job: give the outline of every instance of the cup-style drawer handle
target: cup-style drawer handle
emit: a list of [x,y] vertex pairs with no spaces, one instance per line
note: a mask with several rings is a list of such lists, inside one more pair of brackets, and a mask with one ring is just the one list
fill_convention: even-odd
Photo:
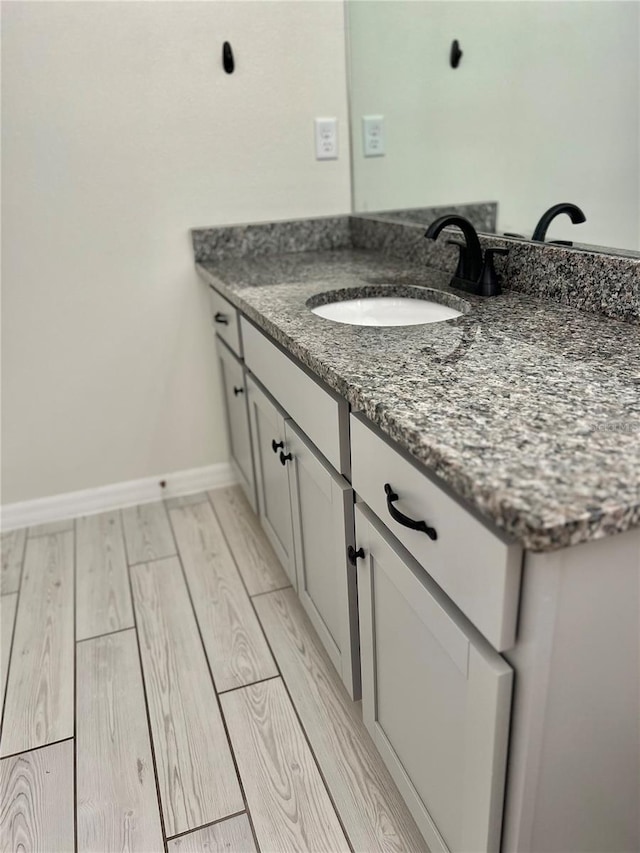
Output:
[[386,483],[384,487],[386,495],[387,506],[389,513],[394,520],[400,524],[411,529],[423,532],[433,541],[437,540],[437,533],[435,529],[427,525],[425,521],[412,519],[399,511],[393,504],[399,497],[393,490],[390,484]]
[[228,325],[229,321],[228,317],[224,314],[220,312],[218,312],[214,315],[214,319],[216,323],[224,325]]
[[233,389],[234,396],[237,396],[244,393],[244,388],[242,387],[234,386]]
[[272,449],[274,453],[277,453],[278,449],[283,448],[284,446],[284,442],[282,441],[277,441],[273,438],[271,445]]
[[281,464],[285,466],[287,462],[293,458],[291,453],[290,452],[286,454],[285,455],[283,451],[281,451],[279,456]]

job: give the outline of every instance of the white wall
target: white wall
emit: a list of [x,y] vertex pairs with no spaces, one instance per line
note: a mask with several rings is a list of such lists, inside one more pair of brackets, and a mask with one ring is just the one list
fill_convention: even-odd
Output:
[[[193,226],[342,213],[350,211],[343,15],[341,2],[11,2],[2,4],[2,503],[9,503],[215,463],[227,457],[206,290],[194,273],[188,229]],[[314,161],[313,117],[337,115],[342,130],[339,162]],[[227,77],[219,64],[223,40],[233,43],[237,72]]]
[[[355,209],[374,210],[489,200],[499,200],[499,229],[530,234],[543,211],[556,202],[571,201],[583,207],[589,222],[575,228],[565,217],[556,221],[548,237],[640,249],[640,5],[636,2],[576,2],[568,0],[448,2],[358,1],[349,3],[353,90]],[[363,159],[360,121],[363,114],[385,115],[387,154],[385,158]],[[465,53],[457,71],[449,68],[449,48],[456,37]]]

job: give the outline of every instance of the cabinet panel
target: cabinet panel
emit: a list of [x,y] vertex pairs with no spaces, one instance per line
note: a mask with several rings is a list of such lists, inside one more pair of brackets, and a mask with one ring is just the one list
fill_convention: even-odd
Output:
[[293,548],[293,531],[287,465],[281,463],[280,454],[288,452],[285,441],[285,415],[263,391],[251,377],[247,376],[247,389],[255,467],[259,514],[261,523],[292,584],[296,587],[296,579]]
[[350,476],[348,405],[347,401],[328,388],[322,386],[319,379],[313,377],[300,365],[279,349],[276,344],[242,317],[241,326],[246,365],[262,384],[299,426],[335,469],[346,476]]
[[228,438],[231,460],[239,481],[253,509],[257,512],[257,502],[254,470],[245,379],[243,366],[220,339],[216,337],[216,345],[221,374],[225,405]]
[[240,316],[238,311],[214,289],[210,286],[210,296],[212,312],[212,318],[215,331],[238,357],[242,357],[243,354],[240,335]]
[[[506,542],[454,499],[422,469],[407,459],[382,436],[360,415],[351,415],[352,483],[357,494],[473,623],[500,652],[515,645],[522,557],[522,549],[515,543]],[[408,528],[392,517],[391,512],[396,510],[414,520],[423,520],[436,531],[438,537],[434,541],[425,532]],[[392,500],[390,509],[385,487],[388,483],[397,499]]]
[[358,581],[362,666],[363,717],[367,726],[432,851],[498,851],[500,840],[513,670],[453,606],[415,560],[390,536],[371,512],[358,503],[356,507],[356,543],[365,549],[365,557],[359,561]]
[[295,564],[300,600],[352,698],[359,698],[360,690],[356,574],[347,559],[347,546],[353,544],[354,534],[353,507],[353,491],[347,481],[331,469],[318,452],[292,421],[287,421],[285,427],[287,449],[293,454],[288,466],[294,530]]

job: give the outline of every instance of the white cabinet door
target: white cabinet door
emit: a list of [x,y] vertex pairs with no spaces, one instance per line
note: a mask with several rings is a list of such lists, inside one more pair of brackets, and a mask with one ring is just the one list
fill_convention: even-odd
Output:
[[419,565],[364,505],[356,504],[356,544],[364,549],[365,556],[357,562],[361,643],[363,711],[365,723],[432,851],[474,852],[499,851],[513,672],[507,663],[453,605]]
[[258,498],[258,510],[262,526],[294,587],[296,583],[293,543],[292,519],[287,466],[289,452],[285,439],[285,414],[263,391],[251,377],[247,376],[247,388],[252,440],[256,473],[256,483]]
[[294,535],[295,559],[299,598],[351,697],[356,699],[360,697],[359,647],[358,635],[356,573],[347,558],[347,548],[354,542],[353,491],[348,482],[333,470],[302,432],[290,420],[285,423],[286,446],[292,457],[288,465]]
[[250,432],[244,366],[217,336],[216,345],[221,374],[225,403],[228,439],[232,466],[245,493],[253,509],[257,512],[257,506],[254,469]]

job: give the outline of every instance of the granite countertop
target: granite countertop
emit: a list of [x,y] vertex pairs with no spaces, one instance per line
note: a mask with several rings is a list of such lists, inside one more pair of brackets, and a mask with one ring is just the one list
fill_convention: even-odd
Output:
[[[513,291],[485,300],[448,289],[448,275],[371,251],[343,249],[241,257],[197,264],[199,275],[350,403],[505,534],[536,551],[546,551],[599,538],[640,526],[640,327],[594,315]],[[313,315],[305,303],[310,297],[329,290],[391,284],[426,286],[466,300],[470,311],[457,319],[424,326],[372,328],[340,324]]]

